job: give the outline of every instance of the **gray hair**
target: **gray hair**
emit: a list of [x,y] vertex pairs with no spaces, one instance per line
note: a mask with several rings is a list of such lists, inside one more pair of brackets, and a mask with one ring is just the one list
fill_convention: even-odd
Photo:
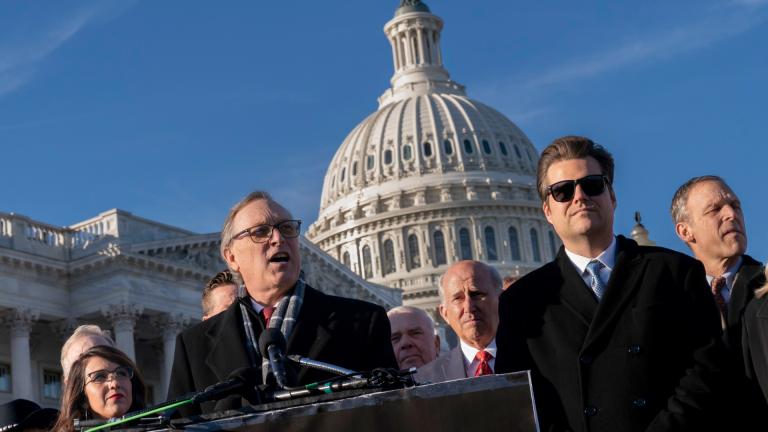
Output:
[[[478,264],[488,272],[491,278],[492,282],[496,289],[497,293],[501,293],[503,290],[503,279],[497,269],[485,263],[478,261],[471,261]],[[444,281],[447,270],[444,274],[439,277],[438,286],[438,295],[439,293],[440,304],[445,304]]]
[[[234,219],[239,212],[239,211],[252,202],[259,200],[263,200],[274,201],[269,193],[262,191],[253,191],[234,205],[230,210],[224,222],[221,232],[221,238],[220,253],[225,263],[227,262],[225,253],[230,247],[235,235],[233,224]],[[230,269],[234,279],[238,284],[242,284],[242,279],[240,273]]]
[[107,341],[107,346],[116,347],[115,341],[113,340],[109,331],[102,329],[97,325],[88,324],[78,326],[70,337],[64,343],[61,350],[60,361],[65,380],[72,365],[72,364],[77,358],[72,359],[67,357],[66,355],[73,344],[79,339],[85,337],[101,337]]
[[730,188],[724,180],[723,178],[715,175],[703,175],[705,176],[694,177],[690,179],[678,188],[673,197],[670,208],[670,212],[674,223],[676,224],[687,220],[688,216],[686,207],[689,195],[692,189],[698,184],[706,182],[717,182],[729,189]]
[[409,313],[413,313],[427,319],[431,327],[434,328],[435,324],[431,316],[423,309],[411,306],[396,306],[387,311],[387,316],[390,317],[393,315]]

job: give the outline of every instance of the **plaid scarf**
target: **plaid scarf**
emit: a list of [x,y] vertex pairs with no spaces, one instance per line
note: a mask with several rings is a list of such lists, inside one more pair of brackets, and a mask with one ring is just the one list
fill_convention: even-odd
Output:
[[[275,308],[269,322],[268,328],[279,328],[286,341],[290,338],[302,306],[305,288],[305,283],[302,279],[298,279],[291,293],[280,300]],[[248,349],[252,365],[258,364],[256,360],[261,356],[258,353],[258,342],[253,331],[253,327],[249,315],[245,309],[245,305],[240,303],[244,326],[246,332]],[[261,361],[262,374],[264,383],[267,383],[267,378],[271,371],[268,358],[264,357]]]

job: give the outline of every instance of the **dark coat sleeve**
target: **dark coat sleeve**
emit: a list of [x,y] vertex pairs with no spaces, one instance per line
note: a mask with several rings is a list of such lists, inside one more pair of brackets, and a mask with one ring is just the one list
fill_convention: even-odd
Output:
[[[169,401],[180,398],[195,391],[193,377],[183,333],[177,336],[175,348],[174,358],[167,397]],[[199,405],[188,405],[178,409],[184,417],[201,413]]]

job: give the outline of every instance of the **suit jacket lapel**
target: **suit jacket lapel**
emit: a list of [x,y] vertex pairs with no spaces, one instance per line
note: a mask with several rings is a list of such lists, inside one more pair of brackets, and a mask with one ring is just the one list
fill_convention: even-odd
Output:
[[561,285],[560,297],[564,305],[581,321],[588,327],[592,321],[598,304],[596,299],[589,287],[587,287],[577,270],[566,254],[564,248],[561,248],[556,259],[563,280]]
[[616,263],[609,280],[604,294],[597,309],[593,320],[585,340],[584,349],[593,343],[605,332],[612,327],[614,322],[625,310],[629,301],[633,298],[641,282],[646,262],[637,255],[637,245],[621,236],[617,236],[617,252]]
[[245,336],[242,322],[239,311],[239,301],[235,301],[222,315],[221,319],[204,333],[211,349],[205,361],[208,366],[216,375],[219,381],[226,379],[230,371],[251,364],[245,346]]
[[744,309],[749,301],[753,296],[753,290],[760,286],[763,278],[762,264],[747,255],[743,255],[741,266],[737,272],[731,292],[731,297],[729,302],[727,318],[727,327],[730,328],[738,324]]
[[445,376],[450,377],[456,376],[463,377],[467,377],[467,373],[464,364],[464,359],[463,354],[460,345],[453,349],[449,358],[449,362],[445,365],[447,370],[444,370]]
[[[287,342],[287,351],[290,353],[294,352],[307,353],[306,356],[311,359],[317,359],[319,355],[327,345],[332,333],[327,324],[334,319],[334,313],[328,310],[323,299],[325,295],[308,286],[305,287],[305,295],[299,317],[294,328],[292,333]],[[306,368],[301,368],[298,373],[298,380],[302,380],[304,376],[309,370]]]

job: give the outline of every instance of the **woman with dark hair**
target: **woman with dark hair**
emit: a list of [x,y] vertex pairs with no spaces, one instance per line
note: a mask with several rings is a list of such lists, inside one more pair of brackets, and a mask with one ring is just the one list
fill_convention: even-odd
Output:
[[59,416],[53,431],[74,431],[74,420],[108,419],[122,416],[127,413],[145,408],[145,384],[133,361],[118,349],[108,346],[94,346],[82,354],[73,364],[63,392]]

